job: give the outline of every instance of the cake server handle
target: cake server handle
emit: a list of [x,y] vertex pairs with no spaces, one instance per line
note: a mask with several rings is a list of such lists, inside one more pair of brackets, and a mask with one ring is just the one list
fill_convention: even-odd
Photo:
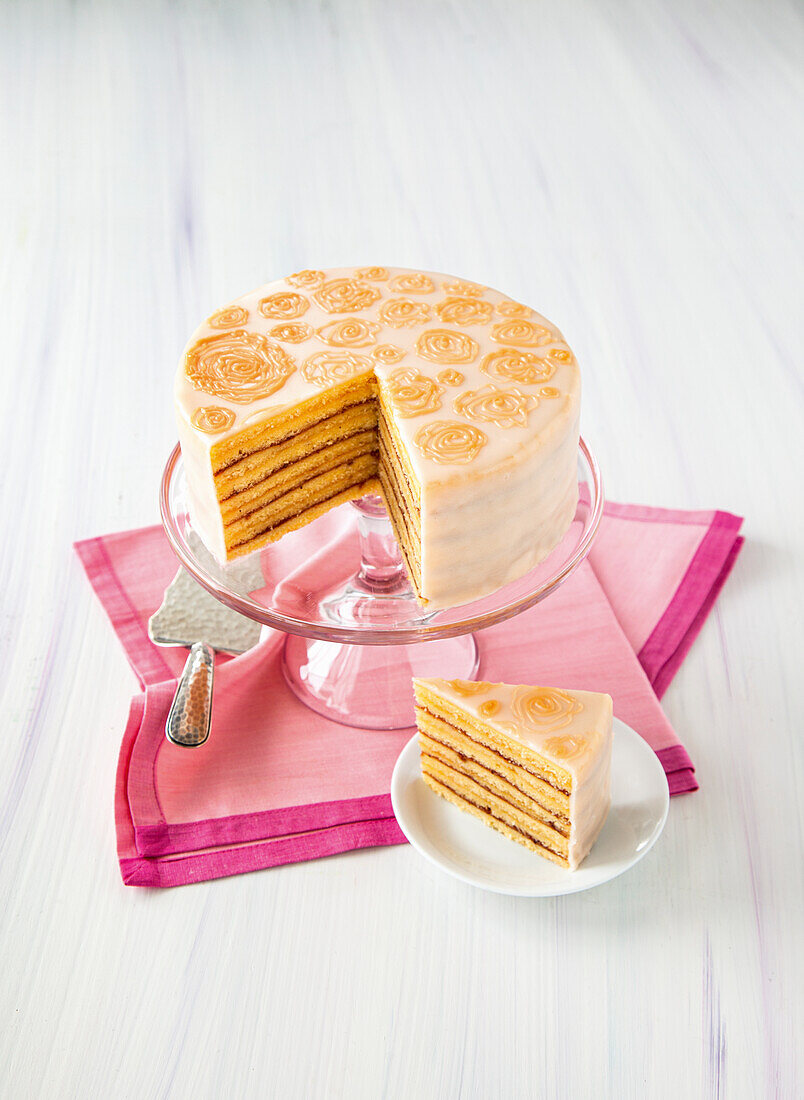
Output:
[[165,727],[167,737],[173,744],[184,747],[196,747],[205,743],[209,736],[211,719],[214,672],[214,651],[206,642],[195,642],[192,646],[182,674],[178,682]]

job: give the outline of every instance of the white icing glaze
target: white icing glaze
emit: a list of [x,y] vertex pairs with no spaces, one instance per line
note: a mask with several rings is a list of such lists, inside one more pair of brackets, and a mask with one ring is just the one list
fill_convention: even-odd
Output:
[[[613,709],[611,696],[601,693],[521,685],[438,679],[414,679],[414,687],[420,685],[479,719],[508,737],[530,748],[571,775],[569,861],[571,871],[578,867],[590,850],[602,827],[610,807],[610,772]],[[492,715],[482,709],[492,701],[500,705]]]
[[[229,303],[198,328],[189,341],[175,379],[175,402],[193,523],[214,555],[225,561],[223,529],[214,490],[209,451],[217,442],[327,389],[325,363],[337,363],[336,372],[374,371],[395,427],[421,489],[422,591],[432,610],[485,596],[529,571],[559,543],[571,521],[577,502],[577,454],[580,382],[577,364],[559,331],[542,316],[497,291],[445,275],[398,268],[344,269],[300,273],[264,286]],[[245,372],[237,365],[209,370],[209,362],[225,344],[249,358]]]

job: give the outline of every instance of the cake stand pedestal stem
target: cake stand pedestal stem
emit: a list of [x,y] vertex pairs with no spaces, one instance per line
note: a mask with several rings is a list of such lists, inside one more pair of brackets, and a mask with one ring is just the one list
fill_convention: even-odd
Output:
[[[469,633],[458,637],[394,646],[389,655],[389,647],[369,644],[347,644],[288,635],[284,649],[283,671],[289,687],[305,705],[334,721],[356,727],[379,730],[407,728],[415,724],[411,677],[472,678],[478,669],[478,649],[473,635]],[[398,618],[404,602],[412,605],[408,617],[427,619],[426,611],[418,607],[381,497],[367,496],[353,503],[359,514],[360,567],[346,584],[327,594],[318,606],[323,615],[337,625],[371,624],[383,629]]]
[[415,725],[412,677],[474,678],[480,661],[474,635],[466,634],[458,637],[392,647],[382,646],[343,644],[288,635],[284,647],[283,672],[288,685],[301,702],[323,716],[344,725],[376,730],[404,729]]

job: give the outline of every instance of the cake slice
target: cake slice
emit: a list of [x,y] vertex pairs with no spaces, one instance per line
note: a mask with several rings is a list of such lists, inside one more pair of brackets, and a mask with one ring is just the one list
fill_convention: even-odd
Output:
[[607,694],[542,687],[460,680],[413,679],[424,782],[439,795],[511,839],[570,870],[575,870],[591,849],[605,821],[610,803],[610,770],[612,735],[612,700]]

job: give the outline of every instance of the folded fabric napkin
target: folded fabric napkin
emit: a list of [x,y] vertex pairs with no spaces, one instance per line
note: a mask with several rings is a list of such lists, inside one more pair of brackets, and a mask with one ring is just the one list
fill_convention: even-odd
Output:
[[[155,647],[146,628],[178,566],[160,526],[77,542],[76,550],[144,689],[133,698],[118,765],[115,807],[119,861],[125,884],[169,887],[406,839],[393,818],[389,792],[392,766],[412,731],[370,731],[339,725],[310,711],[287,689],[281,671],[282,633],[271,631],[256,648],[237,658],[218,657],[212,736],[204,746],[188,751],[165,741],[164,724],[187,650]],[[616,715],[637,730],[655,750],[667,774],[671,795],[698,789],[690,757],[666,719],[658,701],[690,647],[734,563],[743,541],[738,535],[741,519],[723,512],[684,512],[608,503],[592,553],[574,575],[548,599],[515,618],[477,634],[482,679],[543,683],[611,693]],[[356,513],[338,508],[311,538],[310,556],[320,547],[322,534],[335,549]],[[392,647],[380,655],[392,662]]]

